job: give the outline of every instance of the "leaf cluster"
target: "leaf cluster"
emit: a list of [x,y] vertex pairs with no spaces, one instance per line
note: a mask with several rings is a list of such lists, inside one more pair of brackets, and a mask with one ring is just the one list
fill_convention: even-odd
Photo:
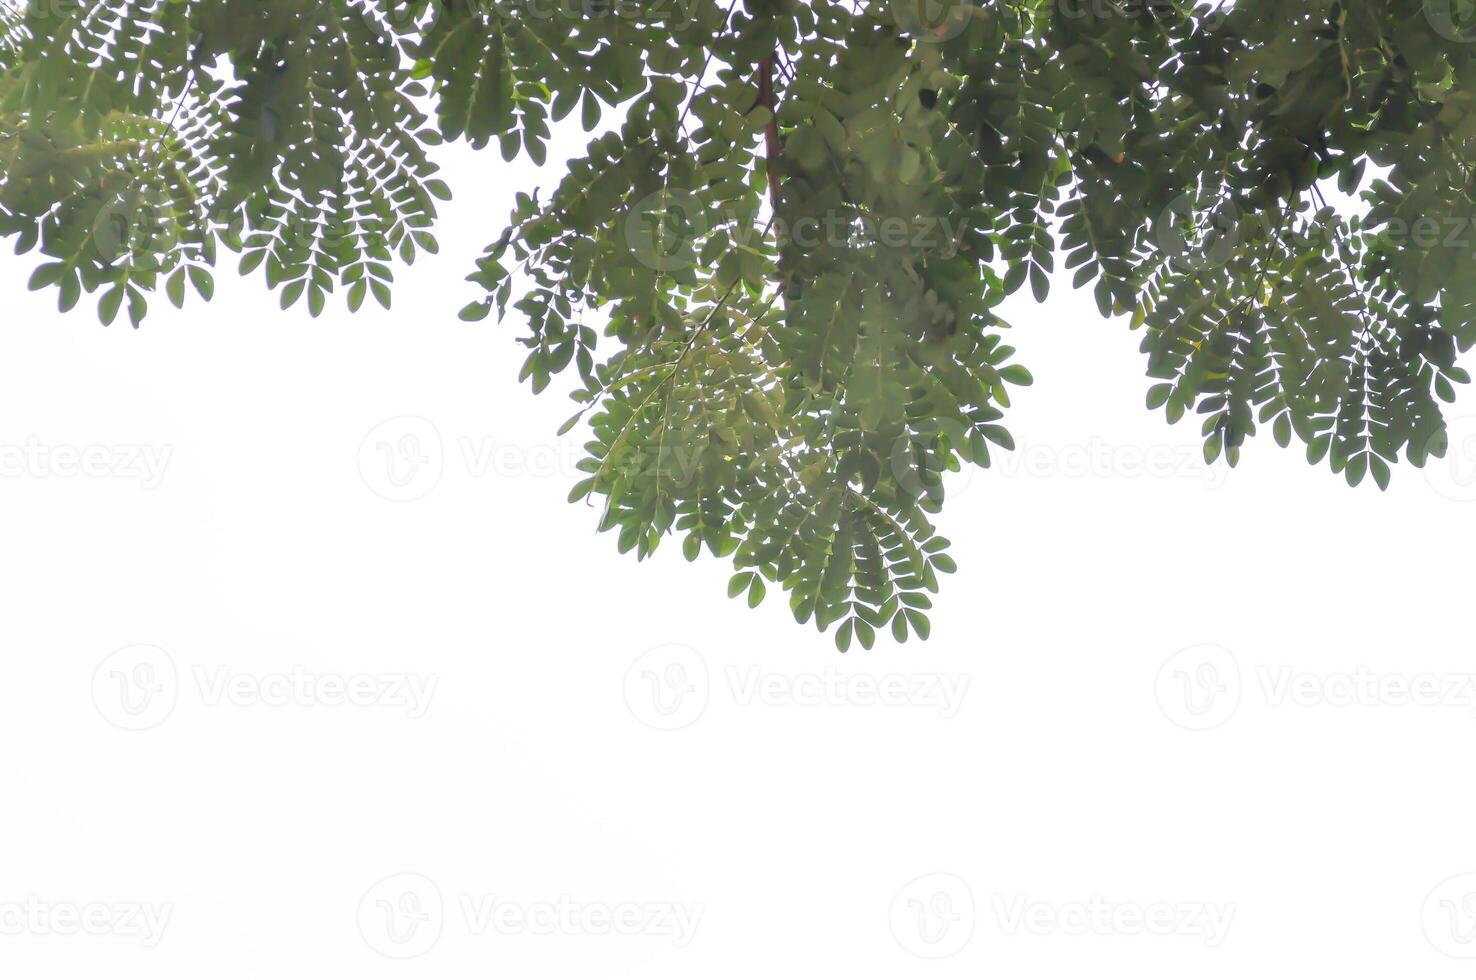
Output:
[[1423,0],[1006,0],[988,3],[808,0],[38,0],[0,12],[0,232],[38,256],[32,287],[56,287],[63,310],[92,293],[105,323],[125,310],[137,326],[154,291],[182,304],[187,285],[209,298],[222,244],[282,295],[318,314],[332,292],[389,306],[394,264],[433,250],[436,201],[449,198],[429,151],[447,139],[544,162],[551,126],[575,114],[594,137],[552,190],[520,194],[505,230],[476,262],[465,320],[513,316],[528,354],[521,375],[537,392],[568,371],[589,439],[572,500],[600,499],[600,527],[642,558],[673,534],[690,560],[704,550],[735,563],[729,592],[757,605],[778,585],[797,619],[869,648],[879,631],[927,637],[930,596],[954,564],[934,526],[948,473],[1014,447],[1004,423],[1013,387],[1031,383],[995,310],[1021,288],[1045,301],[1059,262],[1107,315],[1129,317],[1147,357],[1149,409],[1200,419],[1206,460],[1234,463],[1261,426],[1357,485],[1368,476],[1384,487],[1401,459],[1419,465],[1447,450],[1442,407],[1470,377],[1455,361],[1476,339],[1476,277],[1464,273],[1476,246],[1476,36],[1455,4]]

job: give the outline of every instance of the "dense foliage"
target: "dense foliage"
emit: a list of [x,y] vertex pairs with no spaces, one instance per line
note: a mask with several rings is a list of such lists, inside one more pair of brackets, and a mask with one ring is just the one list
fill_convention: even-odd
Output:
[[55,287],[65,311],[93,292],[102,321],[142,320],[155,290],[181,305],[189,287],[209,299],[222,245],[292,304],[320,312],[332,292],[389,306],[394,263],[434,249],[435,200],[449,198],[427,148],[453,139],[543,161],[551,124],[577,113],[586,131],[606,127],[547,197],[520,195],[506,230],[477,262],[466,320],[506,314],[521,326],[533,390],[572,370],[590,439],[574,499],[603,497],[601,526],[643,557],[674,531],[690,559],[704,547],[736,564],[730,592],[759,603],[769,582],[783,585],[796,616],[870,646],[878,629],[927,636],[929,595],[953,565],[931,521],[943,501],[941,474],[1013,445],[1002,422],[1013,385],[1029,384],[994,309],[1021,287],[1043,300],[1058,260],[1107,314],[1130,316],[1148,360],[1150,408],[1201,418],[1207,459],[1236,461],[1244,441],[1263,425],[1356,484],[1445,451],[1441,406],[1469,376],[1454,361],[1476,338],[1472,158],[1476,153],[1476,36],[1467,0],[1001,0],[971,5],[943,0],[36,0],[0,11],[0,230],[38,258],[33,288]]

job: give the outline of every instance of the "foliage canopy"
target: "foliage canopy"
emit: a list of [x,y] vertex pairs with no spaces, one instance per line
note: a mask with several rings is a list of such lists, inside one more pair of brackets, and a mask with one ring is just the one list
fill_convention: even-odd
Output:
[[[1105,314],[1130,316],[1148,359],[1148,407],[1201,418],[1207,460],[1237,461],[1243,442],[1263,426],[1355,483],[1446,451],[1441,407],[1469,377],[1454,361],[1476,338],[1476,277],[1467,272],[1476,204],[1476,61],[1467,0],[1003,0],[973,4],[937,0],[76,0],[0,4],[0,232],[38,257],[32,288],[56,288],[63,311],[94,293],[101,320],[143,320],[152,292],[181,305],[189,288],[209,300],[222,245],[292,304],[320,313],[331,293],[390,306],[394,264],[433,250],[436,201],[450,198],[427,149],[449,139],[543,162],[552,123],[576,113],[588,132],[607,125],[549,195],[520,194],[506,230],[476,263],[468,320],[516,310],[533,390],[572,370],[590,439],[572,499],[603,497],[601,525],[642,558],[673,532],[690,560],[704,547],[735,562],[730,591],[757,605],[771,582],[787,590],[795,617],[870,647],[878,630],[928,635],[929,594],[954,566],[931,520],[943,503],[942,474],[1013,446],[1002,423],[1013,385],[1029,384],[994,310],[1022,287],[1043,301],[1059,259]],[[1334,185],[1357,206],[1330,207]]]

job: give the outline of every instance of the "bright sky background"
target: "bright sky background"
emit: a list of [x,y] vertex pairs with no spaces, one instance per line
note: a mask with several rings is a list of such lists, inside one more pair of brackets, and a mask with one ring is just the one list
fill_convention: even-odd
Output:
[[[675,540],[642,566],[593,531],[598,511],[565,502],[579,435],[553,437],[573,406],[518,384],[514,325],[458,323],[474,258],[501,230],[516,190],[555,183],[556,172],[460,149],[441,154],[458,199],[444,210],[440,256],[400,271],[393,312],[281,313],[261,283],[219,274],[216,302],[175,311],[160,297],[141,331],[56,312],[54,295],[26,293],[32,258],[0,257],[0,446],[140,448],[168,460],[160,481],[9,470],[0,478],[0,608],[6,610],[0,695],[0,898],[169,900],[176,908],[167,940],[150,951],[124,940],[0,939],[0,974],[24,977],[242,977],[569,976],[578,971],[645,977],[789,975],[1051,977],[1132,970],[1134,976],[1240,977],[1273,961],[1281,974],[1455,976],[1466,968],[1421,936],[1437,882],[1476,868],[1470,841],[1472,706],[1295,706],[1275,684],[1288,670],[1319,682],[1359,670],[1458,679],[1471,673],[1469,560],[1476,538],[1476,428],[1469,396],[1453,410],[1459,464],[1426,474],[1400,466],[1392,490],[1354,489],[1261,434],[1233,474],[1204,468],[1193,423],[1172,427],[1144,408],[1144,361],[1126,324],[1102,321],[1086,293],[1012,302],[1013,342],[1036,379],[1005,419],[1021,448],[996,469],[960,476],[939,523],[961,567],[936,600],[932,642],[837,655],[829,637],[795,624],[777,590],[757,612],[726,598],[727,564],[682,561]],[[656,938],[471,937],[451,907],[465,894],[530,901],[559,897],[692,901],[706,909],[696,941],[682,948]],[[196,678],[290,670],[436,674],[436,698],[422,719],[389,710],[209,706]],[[1033,901],[1232,902],[1238,911],[1227,939],[1212,949],[1194,937],[1007,935],[996,912],[1024,894]],[[381,959],[361,937],[355,911],[375,881],[409,871],[437,881],[449,908],[441,943],[412,965]],[[966,681],[961,709],[745,702],[747,677],[787,684],[826,672]],[[179,707],[151,731],[120,732],[88,692],[103,658],[135,643],[164,649],[180,671]],[[949,959],[919,966],[895,932],[908,881],[937,871],[967,882],[976,906],[974,939]],[[695,651],[708,673],[706,712],[678,732],[651,729],[626,674],[648,649]],[[1239,709],[1212,731],[1187,731],[1159,671],[1178,650],[1222,646],[1240,672]],[[442,447],[415,500],[398,503],[376,448],[410,435]],[[1205,663],[1225,668],[1224,653],[1190,654],[1190,677]]]

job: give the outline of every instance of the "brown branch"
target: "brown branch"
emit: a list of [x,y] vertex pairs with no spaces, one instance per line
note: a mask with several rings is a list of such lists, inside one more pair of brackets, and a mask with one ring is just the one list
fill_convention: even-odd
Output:
[[771,55],[760,62],[758,79],[759,93],[758,104],[767,107],[770,111],[770,118],[765,129],[766,174],[771,205],[777,212],[778,204],[778,182],[780,178],[780,167],[781,148],[777,125],[777,108],[773,82],[775,56]]

